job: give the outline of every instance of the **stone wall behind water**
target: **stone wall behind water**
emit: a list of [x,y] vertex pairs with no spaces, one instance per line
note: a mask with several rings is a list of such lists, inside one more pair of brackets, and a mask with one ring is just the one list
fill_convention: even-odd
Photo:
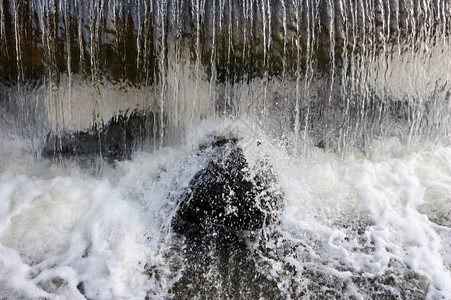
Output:
[[311,61],[315,69],[327,71],[331,68],[342,66],[349,55],[364,54],[368,56],[374,56],[383,52],[387,55],[401,51],[417,51],[424,42],[430,46],[447,41],[451,28],[451,5],[448,1],[392,0],[355,1],[343,0],[296,0],[292,1],[272,0],[221,0],[118,1],[96,0],[67,1],[31,0],[20,1],[2,0],[0,14],[1,31],[0,62],[3,81],[52,78],[57,80],[61,73],[81,74],[90,79],[97,76],[104,76],[113,81],[126,80],[133,84],[153,84],[167,65],[169,52],[177,52],[178,57],[187,52],[191,63],[199,63],[211,72],[215,71],[219,80],[232,79],[241,76],[261,76],[267,71],[270,75],[295,76],[300,71],[305,71]]
[[0,88],[5,109],[19,119],[25,131],[49,131],[77,130],[105,122],[129,109],[152,110],[165,117],[159,120],[161,141],[169,141],[183,135],[188,125],[206,118],[219,116],[249,117],[258,120],[259,125],[280,135],[294,135],[295,148],[308,142],[308,137],[328,148],[340,150],[354,147],[352,140],[361,148],[374,136],[406,135],[410,141],[418,136],[449,137],[450,87],[451,64],[450,60],[451,5],[448,1],[392,0],[295,0],[291,1],[221,0],[116,1],[98,0],[87,1],[1,0],[0,7]]

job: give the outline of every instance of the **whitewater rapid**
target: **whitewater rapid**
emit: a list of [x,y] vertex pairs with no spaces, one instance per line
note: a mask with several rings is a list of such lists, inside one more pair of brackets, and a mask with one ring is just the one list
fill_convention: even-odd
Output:
[[[177,252],[177,245],[170,227],[177,204],[177,198],[195,174],[208,163],[208,154],[198,155],[197,146],[212,134],[231,131],[240,137],[239,145],[251,165],[261,157],[268,157],[273,167],[285,196],[280,223],[255,233],[246,242],[255,270],[273,284],[274,294],[287,299],[312,295],[365,299],[369,295],[398,295],[402,298],[423,297],[430,299],[451,299],[451,146],[428,143],[409,146],[399,137],[372,142],[369,152],[349,154],[344,157],[313,146],[305,157],[294,157],[288,140],[272,139],[261,131],[238,122],[211,120],[197,125],[184,143],[151,151],[137,151],[130,161],[117,162],[114,166],[105,163],[100,171],[79,167],[74,161],[57,164],[41,158],[34,152],[32,142],[2,135],[0,145],[0,299],[113,299],[176,298],[182,287],[177,285],[191,262],[183,251]],[[213,267],[208,274],[200,274],[211,287],[220,283]],[[221,297],[221,285],[211,290],[211,298]],[[208,291],[191,291],[195,295],[208,295]],[[247,285],[260,284],[249,281]]]

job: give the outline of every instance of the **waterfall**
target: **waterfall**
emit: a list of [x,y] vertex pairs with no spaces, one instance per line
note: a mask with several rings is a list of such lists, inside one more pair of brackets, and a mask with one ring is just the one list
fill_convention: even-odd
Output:
[[0,299],[424,299],[451,299],[451,0],[0,0]]
[[15,117],[21,120],[21,130],[43,133],[77,130],[105,122],[113,116],[135,109],[152,111],[160,116],[156,124],[160,129],[157,143],[170,144],[184,137],[188,127],[206,118],[223,117],[252,119],[271,134],[292,136],[293,152],[305,153],[306,145],[317,144],[337,152],[366,151],[370,140],[402,134],[411,143],[422,137],[431,140],[449,139],[450,85],[451,64],[449,58],[451,4],[447,1],[357,1],[336,0],[254,1],[250,0],[192,1],[40,1],[36,0],[18,1],[2,0],[0,15],[0,56],[2,101],[13,108]]

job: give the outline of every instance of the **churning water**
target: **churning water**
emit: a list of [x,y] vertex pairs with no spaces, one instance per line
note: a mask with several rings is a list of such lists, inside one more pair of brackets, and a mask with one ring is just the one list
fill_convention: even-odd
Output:
[[[446,0],[363,0],[168,0],[144,1],[89,0],[0,0],[0,299],[387,299],[451,299],[451,3]],[[174,233],[171,225],[182,195],[197,172],[207,166],[212,149],[198,150],[200,145],[221,134],[235,136],[252,170],[262,157],[269,161],[285,198],[279,222],[257,231],[242,231],[229,235],[221,231],[206,232],[200,242]],[[73,152],[69,155],[59,143],[49,143],[49,136],[73,136],[79,131],[94,138],[81,145],[110,143],[98,133],[114,117],[131,115],[133,111],[144,116],[146,127],[134,135],[130,158],[112,162],[102,146],[94,147],[89,160]]]

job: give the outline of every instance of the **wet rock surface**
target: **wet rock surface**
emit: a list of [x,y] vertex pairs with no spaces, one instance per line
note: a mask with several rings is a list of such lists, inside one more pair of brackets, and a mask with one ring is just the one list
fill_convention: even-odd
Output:
[[[285,65],[301,64],[303,69],[308,67],[308,62],[313,58],[315,66],[327,71],[331,64],[346,64],[347,56],[352,51],[359,53],[391,51],[391,44],[408,47],[412,36],[424,36],[425,41],[436,32],[450,35],[449,20],[451,16],[448,1],[364,1],[358,6],[356,2],[328,1],[271,1],[267,3],[255,0],[205,1],[200,10],[192,1],[183,1],[183,10],[178,1],[117,1],[94,2],[85,7],[78,5],[76,0],[54,1],[46,14],[41,13],[40,2],[36,0],[20,1],[4,0],[0,16],[1,39],[0,48],[0,77],[6,81],[17,81],[21,78],[39,79],[51,67],[53,76],[65,73],[67,69],[66,63],[69,59],[71,66],[70,71],[76,74],[101,75],[113,81],[126,80],[135,83],[157,83],[162,51],[160,38],[165,36],[169,38],[168,45],[175,45],[183,51],[197,49],[200,60],[208,69],[213,51],[216,58],[215,69],[221,82],[237,76],[262,76],[267,71],[276,76],[283,72],[294,74],[300,71]],[[91,10],[105,11],[97,16],[99,25],[92,27]],[[85,34],[79,34],[78,29],[82,27]],[[196,48],[197,40],[204,46]],[[89,38],[95,33],[95,41]]]
[[261,159],[251,171],[242,150],[237,144],[237,139],[218,138],[211,146],[214,150],[208,165],[196,174],[190,182],[183,195],[173,222],[173,227],[176,232],[185,234],[190,231],[206,230],[220,227],[226,230],[256,230],[276,222],[282,206],[282,193],[279,187],[275,176],[268,161]]
[[110,162],[117,160],[129,159],[132,153],[136,148],[144,143],[146,138],[154,135],[154,129],[159,130],[155,126],[155,120],[159,116],[151,112],[135,111],[129,114],[125,113],[117,116],[102,126],[95,126],[86,131],[64,132],[57,134],[52,132],[48,134],[42,153],[43,157],[50,158],[71,158],[83,163],[88,164],[99,157]]
[[[195,174],[181,195],[175,215],[172,221],[172,228],[175,233],[168,259],[174,282],[169,291],[175,298],[236,299],[282,299],[283,295],[277,286],[276,282],[259,269],[257,253],[254,248],[256,241],[276,227],[283,203],[283,193],[278,185],[277,179],[268,160],[260,159],[252,167],[248,162],[236,138],[217,137],[210,143],[202,144],[199,148],[198,156],[209,156],[207,165]],[[150,277],[158,275],[158,271],[149,265],[145,268]],[[151,299],[158,295],[150,293],[146,299]]]

